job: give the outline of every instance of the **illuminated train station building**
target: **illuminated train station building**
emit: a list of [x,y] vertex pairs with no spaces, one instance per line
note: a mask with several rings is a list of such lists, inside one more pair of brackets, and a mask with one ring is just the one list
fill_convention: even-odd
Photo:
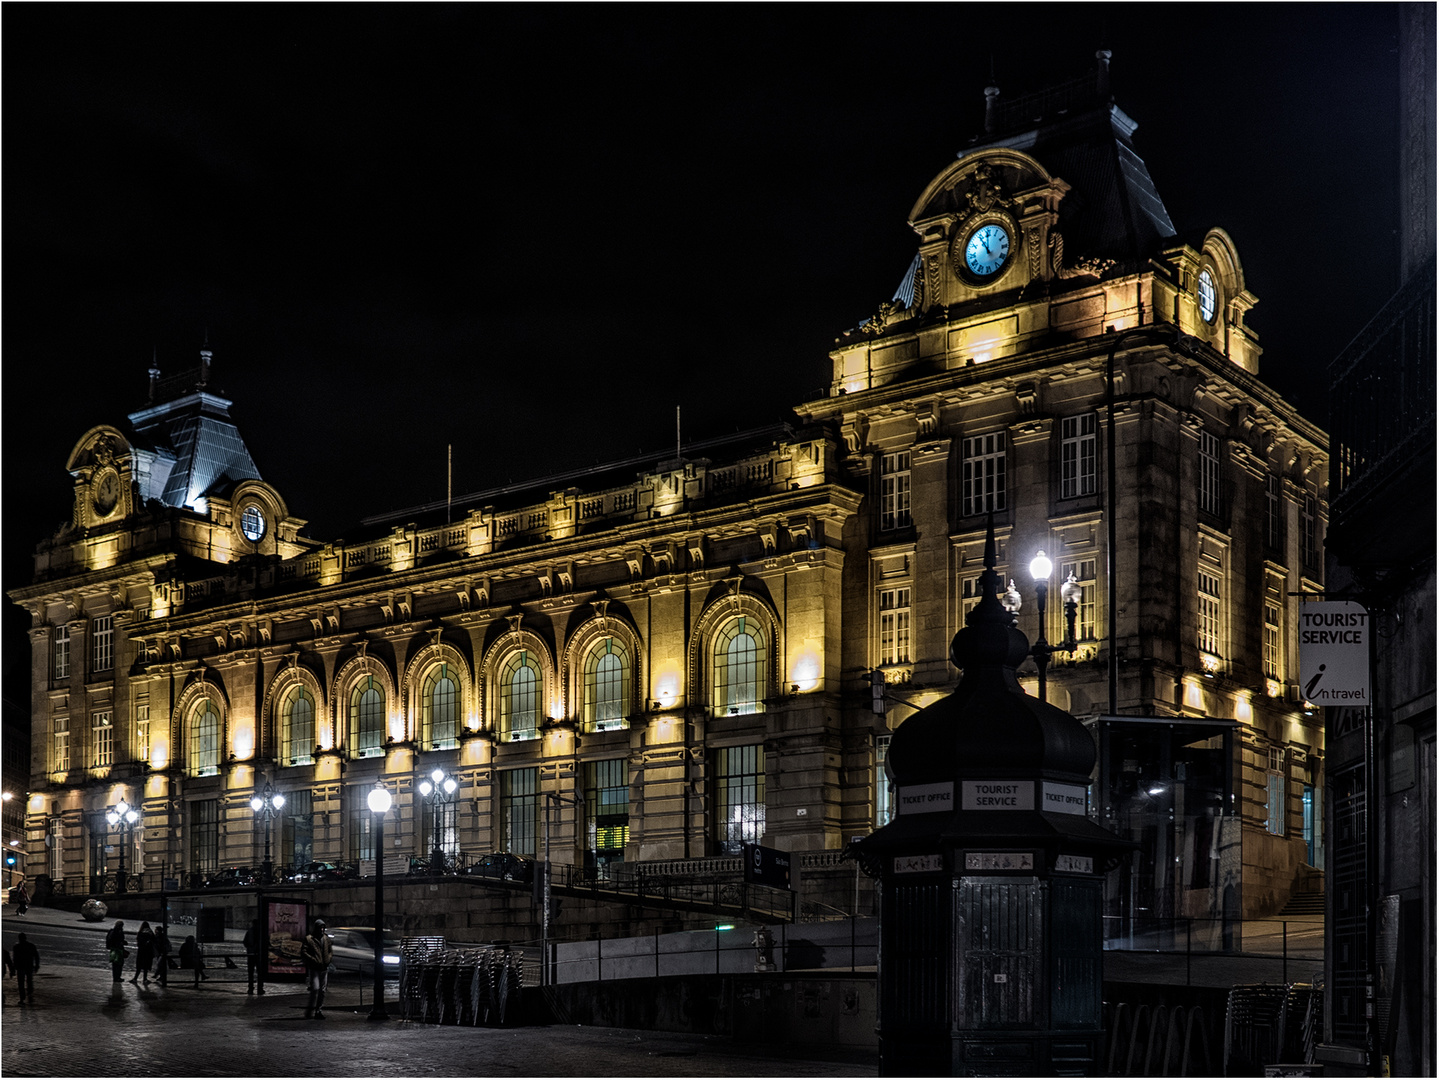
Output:
[[[1046,639],[1066,636],[1059,583],[1075,579],[1077,647],[1048,670],[1048,699],[1091,724],[1102,754],[1089,812],[1140,846],[1109,883],[1112,914],[1263,916],[1281,908],[1293,892],[1320,887],[1323,731],[1300,694],[1296,633],[1298,596],[1322,588],[1327,438],[1264,383],[1239,251],[1222,228],[1180,237],[1132,141],[1136,125],[1110,98],[1104,56],[1097,74],[1030,100],[989,96],[985,131],[920,193],[909,216],[918,247],[895,295],[835,343],[827,395],[796,404],[789,425],[594,468],[396,514],[357,506],[355,539],[331,542],[304,534],[305,491],[278,491],[262,478],[231,415],[208,350],[198,369],[137,385],[137,411],[80,434],[70,457],[74,518],[35,551],[35,582],[9,594],[32,614],[33,708],[24,869],[82,889],[124,860],[148,887],[231,864],[259,864],[265,836],[249,801],[267,782],[286,796],[276,836],[277,863],[374,858],[365,792],[382,779],[397,799],[384,830],[396,853],[543,853],[547,801],[552,860],[603,872],[619,863],[669,873],[732,873],[741,843],[758,842],[800,854],[801,876],[838,866],[842,849],[892,813],[884,760],[891,728],[956,684],[948,646],[977,597],[986,522],[994,520],[1002,574],[1016,583],[1019,628],[1033,641],[1039,630],[1028,563],[1041,548],[1054,563]],[[424,799],[419,784],[438,767],[458,782],[448,804]],[[120,839],[105,816],[121,798],[140,809],[138,826]],[[882,671],[892,703],[885,717],[872,711],[869,672]],[[860,900],[838,888],[803,898],[851,911]]]

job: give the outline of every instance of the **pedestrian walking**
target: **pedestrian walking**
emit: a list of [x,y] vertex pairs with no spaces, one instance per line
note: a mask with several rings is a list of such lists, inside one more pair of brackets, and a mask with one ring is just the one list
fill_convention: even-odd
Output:
[[256,917],[249,925],[245,933],[243,940],[247,963],[247,977],[248,983],[247,994],[254,994],[259,955],[263,937],[260,919]]
[[172,945],[168,936],[167,929],[162,923],[155,931],[154,938],[158,983],[163,987],[167,986],[168,974]]
[[117,921],[115,925],[106,935],[105,944],[109,952],[109,958],[112,968],[113,982],[118,983],[122,982],[122,976],[123,963],[129,952],[125,945],[125,935],[123,921]]
[[134,983],[143,976],[144,986],[148,988],[151,966],[155,956],[155,936],[148,921],[143,921],[136,936],[136,971],[129,982]]
[[29,898],[28,890],[23,880],[15,889],[16,915],[24,916],[28,910]]
[[195,936],[190,934],[183,941],[178,954],[179,965],[182,970],[189,969],[195,972],[194,980],[197,986],[201,979],[209,979],[204,970],[203,958]]
[[40,960],[37,948],[28,940],[26,933],[20,932],[13,953],[13,964],[18,981],[19,1003],[24,1004],[27,999],[33,1004],[34,974],[39,970]]
[[[0,949],[0,954],[3,954],[3,978],[9,978],[14,977],[15,973],[15,967],[11,953],[8,948]],[[3,990],[0,990],[0,1005],[3,1005]],[[1,982],[0,986],[4,986]]]
[[324,1019],[322,1008],[327,987],[328,973],[333,957],[333,945],[325,929],[324,920],[316,919],[313,924],[311,933],[304,938],[301,951],[301,958],[306,970],[309,999],[306,1010],[306,1018]]

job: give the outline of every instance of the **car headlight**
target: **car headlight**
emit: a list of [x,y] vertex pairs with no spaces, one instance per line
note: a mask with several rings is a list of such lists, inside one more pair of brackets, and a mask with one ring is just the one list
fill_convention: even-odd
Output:
[[398,965],[400,962],[400,957],[391,955],[384,955],[382,958],[384,964],[391,965]]

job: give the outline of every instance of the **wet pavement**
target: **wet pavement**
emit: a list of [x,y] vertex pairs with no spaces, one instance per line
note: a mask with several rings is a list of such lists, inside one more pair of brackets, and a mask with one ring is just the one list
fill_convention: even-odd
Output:
[[[115,985],[103,959],[102,934],[115,920],[86,924],[73,913],[33,907],[25,917],[15,917],[7,906],[3,923],[5,945],[13,945],[15,932],[27,929],[41,950],[41,969],[35,980],[35,1004],[16,1005],[16,980],[4,979],[4,1008],[0,1012],[0,1072],[7,1076],[229,1076],[875,1076],[873,1056],[756,1046],[708,1036],[549,1024],[503,1028],[436,1026],[397,1020],[371,1022],[370,981],[332,978],[323,1020],[305,1019],[306,994],[299,983],[270,984],[265,995],[247,995],[244,969],[211,968],[212,977],[195,988],[188,972],[171,971],[169,987],[132,985],[133,956],[127,963],[127,981]],[[80,962],[81,954],[65,949],[63,960],[49,963],[43,937],[95,934],[94,962]],[[140,920],[126,919],[132,935]]]

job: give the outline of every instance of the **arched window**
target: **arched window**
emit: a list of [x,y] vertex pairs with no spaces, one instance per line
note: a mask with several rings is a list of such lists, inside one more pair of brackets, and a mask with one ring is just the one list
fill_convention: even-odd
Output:
[[538,738],[538,725],[540,705],[539,691],[541,671],[534,657],[527,651],[521,651],[510,658],[502,670],[499,683],[501,714],[501,736],[506,742]]
[[196,776],[217,775],[220,758],[221,728],[220,716],[212,700],[206,697],[197,705],[192,726],[190,745],[190,764],[192,774]]
[[281,765],[311,764],[313,760],[315,708],[313,697],[304,686],[297,686],[291,690],[284,700],[281,713],[282,735]]
[[755,713],[763,710],[763,695],[766,682],[765,659],[765,645],[762,628],[752,619],[741,616],[726,623],[716,635],[713,656],[713,708],[716,715],[729,715]]
[[350,738],[351,756],[358,758],[378,756],[383,753],[385,718],[384,692],[380,683],[372,676],[366,676],[358,682],[351,694],[350,709]]
[[424,682],[421,697],[421,738],[423,745],[433,749],[451,749],[457,745],[459,702],[458,684],[455,669],[447,664],[442,664],[430,671]]
[[628,652],[621,641],[612,637],[606,637],[595,644],[588,653],[584,662],[583,719],[586,730],[599,731],[622,728],[630,710],[628,688],[630,673]]

